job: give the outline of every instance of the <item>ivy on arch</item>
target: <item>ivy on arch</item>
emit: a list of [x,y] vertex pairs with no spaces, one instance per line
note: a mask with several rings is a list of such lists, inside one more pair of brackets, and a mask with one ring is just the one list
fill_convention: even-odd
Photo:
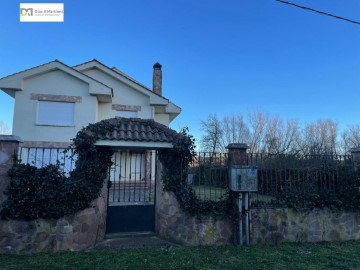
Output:
[[187,128],[183,128],[180,132],[181,136],[173,143],[173,148],[167,149],[163,149],[159,151],[159,159],[163,166],[163,171],[162,178],[165,191],[169,191],[174,193],[178,201],[181,208],[186,211],[195,216],[202,217],[207,215],[222,216],[233,216],[234,214],[231,192],[226,193],[221,199],[216,201],[212,200],[200,200],[196,195],[193,189],[187,184],[188,170],[188,165],[196,157],[195,146],[195,138],[189,134]]
[[[74,213],[89,207],[91,201],[99,197],[102,188],[108,172],[108,168],[112,165],[111,158],[114,152],[110,147],[99,147],[95,145],[97,140],[116,130],[121,121],[128,121],[122,118],[114,118],[91,124],[81,129],[73,140],[73,154],[77,156],[74,169],[67,178],[60,169],[60,164],[50,165],[40,168],[27,164],[23,164],[17,161],[9,171],[10,183],[6,191],[7,199],[2,203],[1,217],[7,219],[16,219],[33,220],[38,218],[55,219]],[[163,176],[164,190],[174,192],[182,209],[193,215],[201,216],[210,214],[217,215],[231,214],[233,206],[230,194],[226,194],[222,200],[216,201],[202,201],[198,199],[191,187],[187,185],[188,165],[195,156],[195,142],[193,137],[187,133],[189,129],[185,128],[178,133],[171,131],[167,131],[169,136],[173,138],[173,148],[159,150],[159,158],[163,165]],[[161,128],[166,127],[152,121],[147,121],[147,125],[152,128]]]

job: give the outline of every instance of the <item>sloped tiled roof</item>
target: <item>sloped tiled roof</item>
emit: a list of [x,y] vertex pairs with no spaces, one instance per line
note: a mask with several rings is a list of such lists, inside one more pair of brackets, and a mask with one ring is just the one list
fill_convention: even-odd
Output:
[[178,139],[182,138],[182,135],[171,129],[166,126],[149,119],[129,118],[125,118],[118,117],[105,120],[101,122],[106,122],[115,127],[114,132],[109,132],[103,135],[98,135],[98,140],[124,141],[141,142],[153,142],[172,143]]

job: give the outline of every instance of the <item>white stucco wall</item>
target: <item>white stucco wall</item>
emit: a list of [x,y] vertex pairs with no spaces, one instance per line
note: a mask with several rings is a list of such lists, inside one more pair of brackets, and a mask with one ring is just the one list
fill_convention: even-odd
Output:
[[[118,80],[98,69],[93,69],[82,72],[85,74],[113,88],[113,92],[114,94],[112,103],[115,104],[135,106],[141,106],[141,110],[137,113],[139,118],[148,119],[153,119],[153,110],[151,105],[150,107],[150,98]],[[99,104],[98,111],[98,120],[101,120],[111,118],[117,116],[117,111],[112,110],[112,104]]]
[[[15,103],[13,125],[13,134],[19,136],[24,141],[32,141],[69,142],[83,126],[96,122],[97,118],[97,97],[89,95],[89,85],[74,77],[62,71],[53,71],[34,77],[23,80],[23,90],[15,93]],[[74,126],[68,127],[44,126],[36,124],[38,101],[30,98],[32,93],[37,94],[59,95],[78,96],[82,97],[81,103],[75,103],[75,119]]]
[[[13,134],[19,136],[23,141],[48,142],[70,142],[81,128],[86,126],[90,123],[94,123],[106,119],[112,118],[118,115],[118,112],[112,108],[113,104],[121,105],[138,106],[141,108],[137,113],[137,117],[144,119],[152,119],[169,127],[170,120],[168,114],[164,113],[158,113],[154,114],[155,108],[150,103],[150,97],[113,77],[98,69],[84,71],[83,73],[99,81],[113,89],[113,94],[112,103],[99,103],[97,97],[89,95],[89,84],[67,73],[60,70],[52,71],[33,77],[22,80],[22,90],[16,92],[13,125]],[[38,100],[31,99],[31,94],[74,96],[81,97],[81,102],[75,102],[74,126],[53,126],[39,125],[37,122]]]
[[167,114],[157,114],[159,113],[155,114],[155,119],[154,119],[155,121],[167,126],[169,126],[170,121],[169,119],[169,115]]

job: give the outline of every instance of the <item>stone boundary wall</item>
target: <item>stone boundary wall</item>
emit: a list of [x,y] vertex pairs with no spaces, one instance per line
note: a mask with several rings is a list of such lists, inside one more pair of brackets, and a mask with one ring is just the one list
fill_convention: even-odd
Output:
[[[31,253],[43,251],[83,250],[91,247],[104,238],[106,230],[107,194],[107,186],[105,181],[99,198],[93,201],[90,207],[75,214],[67,216],[57,220],[48,220],[40,219],[32,221],[10,220],[0,220],[0,253]],[[259,209],[255,208],[251,210],[250,240],[252,244],[262,243],[275,244],[282,242],[308,242],[356,240],[360,239],[360,212],[336,212],[329,209],[319,209],[298,211],[288,208],[267,208]],[[229,219],[215,218],[211,216],[200,219],[185,212],[181,209],[174,194],[170,192],[164,192],[161,180],[161,168],[160,163],[158,173],[156,177],[156,198],[155,221],[156,233],[161,237],[186,245],[196,246],[201,245],[219,245],[235,243],[237,225]],[[7,197],[2,193],[10,181],[6,172],[12,167],[14,154],[16,155],[20,140],[15,136],[6,136],[0,135],[0,205]]]
[[175,195],[171,192],[167,192],[163,191],[163,185],[158,174],[156,178],[156,211],[155,222],[156,232],[160,237],[185,245],[193,246],[204,245],[216,245],[229,244],[234,242],[233,232],[234,228],[232,221],[225,219],[216,219],[212,216],[206,217],[201,220],[185,212],[180,208]]
[[[83,250],[93,246],[104,238],[106,230],[107,192],[107,186],[105,181],[100,197],[92,202],[89,208],[83,210],[75,214],[67,216],[57,220],[50,220],[38,219],[33,221],[11,220],[4,220],[0,219],[0,253],[31,253],[43,251]],[[9,184],[8,170],[12,167],[14,158],[17,153],[20,140],[20,138],[10,135],[0,135],[0,211],[2,202],[7,198],[3,192]]]
[[252,209],[252,220],[251,243],[254,244],[260,243],[275,244],[282,242],[309,242],[332,241],[360,240],[360,212],[348,212],[334,211],[329,209],[297,210],[289,208],[265,208],[263,209]]
[[107,199],[106,185],[105,184],[100,197],[92,202],[90,207],[75,214],[66,216],[57,220],[50,220],[38,219],[33,221],[11,220],[0,220],[0,253],[24,253],[29,254],[37,252],[50,251],[62,251],[66,250],[77,251],[87,249],[94,246],[98,242],[104,239],[106,228],[106,221]]
[[156,216],[156,233],[161,237],[185,245],[193,246],[206,245],[217,245],[230,244],[234,242],[233,229],[233,224],[230,220],[226,220],[218,218],[217,219],[211,216],[200,219],[189,214],[180,209],[180,207],[174,194],[170,192],[162,192],[161,197],[157,203]]
[[[290,208],[251,208],[250,239],[250,244],[268,244],[272,245],[284,242],[309,242],[332,241],[360,240],[360,212],[350,212],[334,211],[326,208],[309,210],[310,209],[297,210]],[[159,176],[157,176],[156,193],[156,232],[159,236],[182,244],[195,246],[198,245],[214,245],[231,244],[236,243],[237,233],[237,224],[229,219],[216,219],[210,216],[201,220],[183,211],[180,207],[175,196],[172,192],[165,192]]]

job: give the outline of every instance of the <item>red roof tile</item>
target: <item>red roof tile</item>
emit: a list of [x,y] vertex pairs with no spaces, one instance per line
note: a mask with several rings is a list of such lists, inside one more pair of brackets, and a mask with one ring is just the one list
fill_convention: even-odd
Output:
[[177,139],[182,138],[182,135],[166,126],[154,121],[150,119],[128,118],[123,118],[118,117],[104,120],[102,120],[115,127],[114,131],[98,136],[98,140],[111,140],[122,141],[145,142],[157,142],[172,143]]

